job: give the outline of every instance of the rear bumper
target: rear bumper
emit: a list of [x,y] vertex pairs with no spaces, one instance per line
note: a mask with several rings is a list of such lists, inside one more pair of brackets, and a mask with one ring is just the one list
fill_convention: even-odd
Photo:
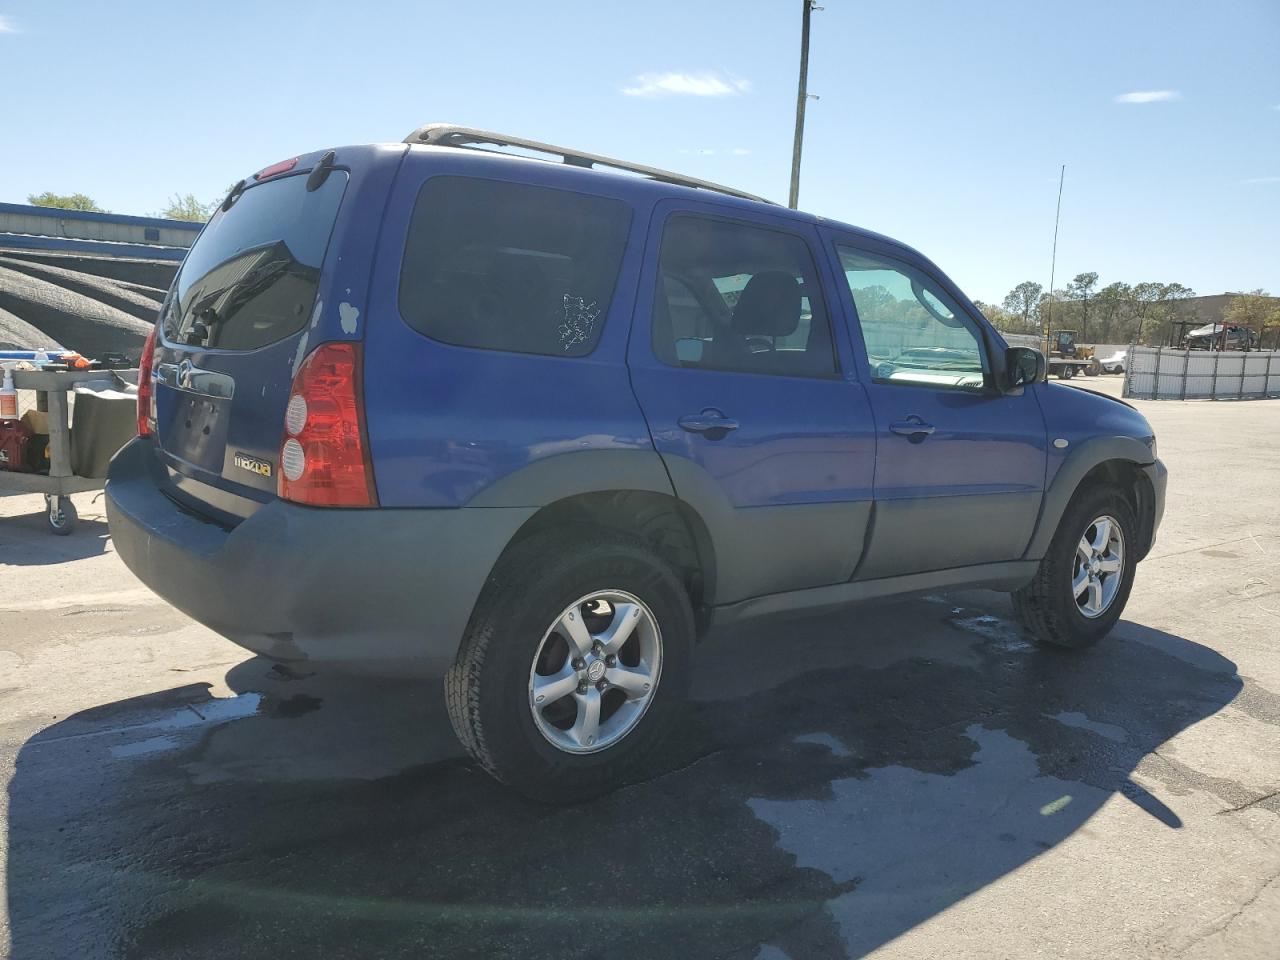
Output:
[[307,661],[375,672],[440,674],[453,663],[476,599],[497,557],[535,508],[351,510],[317,509],[275,500],[229,531],[181,509],[160,490],[161,469],[149,440],[135,439],[113,458],[106,486],[107,513],[116,552],[143,583],[183,612],[249,650],[281,661]]

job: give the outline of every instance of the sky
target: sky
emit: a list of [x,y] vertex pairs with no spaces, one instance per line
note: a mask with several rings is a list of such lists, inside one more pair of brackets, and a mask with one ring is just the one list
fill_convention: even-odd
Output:
[[[637,161],[732,185],[785,203],[790,169],[802,0],[450,0],[367,0],[361,3],[221,0],[0,0],[0,201],[24,202],[29,193],[80,192],[118,213],[155,214],[177,193],[213,200],[232,182],[274,161],[322,147],[401,139],[422,123],[449,120]],[[825,0],[813,15],[808,104],[800,208],[884,233],[924,251],[973,298],[996,303],[1023,279],[1048,285],[1059,169],[1066,164],[1055,285],[1094,270],[1102,280],[1180,282],[1203,294],[1262,288],[1280,295],[1280,1],[1113,0],[941,2]]]

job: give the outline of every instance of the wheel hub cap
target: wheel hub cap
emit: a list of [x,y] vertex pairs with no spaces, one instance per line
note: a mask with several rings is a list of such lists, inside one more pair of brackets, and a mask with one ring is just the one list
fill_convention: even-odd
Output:
[[593,753],[613,745],[636,728],[651,703],[660,678],[662,654],[661,634],[652,611],[638,598],[622,590],[603,590],[584,596],[565,608],[543,635],[530,671],[528,692],[530,708],[535,727],[550,744],[567,753]]
[[1084,616],[1091,619],[1100,616],[1112,605],[1123,580],[1124,570],[1124,540],[1122,528],[1112,516],[1102,516],[1093,520],[1085,530],[1078,544],[1072,568],[1071,592],[1078,610]]

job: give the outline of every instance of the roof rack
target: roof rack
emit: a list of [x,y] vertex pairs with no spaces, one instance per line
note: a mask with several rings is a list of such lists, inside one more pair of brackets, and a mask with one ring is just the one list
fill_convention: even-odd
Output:
[[558,157],[562,163],[585,168],[604,167],[630,172],[671,184],[712,191],[744,199],[773,204],[773,201],[729,187],[653,167],[503,134],[443,123],[433,123],[418,128],[402,141],[409,144],[422,144],[477,149],[484,150],[484,146],[513,147]]

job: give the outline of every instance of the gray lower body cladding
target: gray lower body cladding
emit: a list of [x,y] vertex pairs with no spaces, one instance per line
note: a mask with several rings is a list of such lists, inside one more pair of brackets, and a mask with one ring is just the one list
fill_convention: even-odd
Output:
[[351,510],[311,508],[276,500],[230,530],[196,517],[169,499],[159,487],[160,468],[149,440],[134,439],[113,460],[106,490],[107,511],[116,552],[139,579],[175,607],[241,646],[270,658],[388,672],[442,673],[453,663],[474,605],[495,561],[534,508]]

